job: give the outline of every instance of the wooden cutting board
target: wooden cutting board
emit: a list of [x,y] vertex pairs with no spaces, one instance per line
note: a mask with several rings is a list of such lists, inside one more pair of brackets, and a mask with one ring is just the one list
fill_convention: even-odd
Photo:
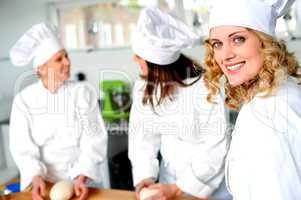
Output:
[[[89,195],[88,200],[135,200],[135,193],[131,191],[122,190],[104,189],[100,189],[90,188],[89,191]],[[18,193],[15,193],[3,196],[0,196],[0,200],[31,200],[31,193],[29,192],[22,192]],[[185,197],[179,197],[175,199],[173,200],[197,200],[197,198]],[[48,200],[50,200],[48,194],[46,198],[43,199]],[[75,197],[71,199],[73,200],[77,200],[79,199]],[[49,185],[48,190],[49,192],[50,187]],[[203,199],[201,200],[205,200],[207,199]]]

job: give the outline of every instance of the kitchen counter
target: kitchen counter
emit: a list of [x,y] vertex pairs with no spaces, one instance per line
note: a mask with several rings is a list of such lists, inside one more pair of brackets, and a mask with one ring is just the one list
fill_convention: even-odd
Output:
[[[89,192],[89,196],[88,200],[135,200],[135,193],[131,191],[121,190],[102,189],[90,188]],[[31,200],[31,193],[29,192],[22,192],[18,193],[15,193],[3,196],[0,196],[0,200]],[[179,197],[174,199],[175,200],[200,200],[200,199],[189,197]],[[46,187],[48,188],[47,197],[43,199],[48,200],[49,200],[48,191],[49,193],[50,187],[51,186]],[[73,200],[77,200],[79,199],[75,197],[71,199]],[[203,199],[201,200],[205,200],[207,199]]]

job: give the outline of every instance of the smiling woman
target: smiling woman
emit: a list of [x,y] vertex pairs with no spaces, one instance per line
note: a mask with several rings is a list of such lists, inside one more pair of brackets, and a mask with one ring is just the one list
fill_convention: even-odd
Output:
[[226,96],[226,104],[231,108],[238,110],[243,102],[244,103],[249,102],[258,92],[264,92],[268,97],[278,87],[286,72],[291,76],[298,77],[297,73],[298,63],[294,55],[288,52],[285,44],[283,41],[279,41],[267,34],[247,28],[235,26],[221,26],[213,29],[210,34],[210,38],[205,43],[207,53],[206,51],[205,61],[208,68],[207,72],[205,76],[210,93],[208,97],[210,99],[218,90],[219,84],[219,80],[222,75],[226,76],[228,81],[225,84]]
[[62,49],[51,57],[47,62],[42,65],[38,67],[37,72],[38,75],[41,80],[45,86],[47,88],[53,93],[55,93],[58,89],[64,82],[65,81],[69,79],[70,75],[70,61],[68,57],[68,53],[63,49]]
[[[227,0],[217,0],[211,13],[209,38],[206,42],[206,54],[205,61],[207,68],[205,75],[206,85],[210,92],[207,97],[210,101],[221,89],[225,89],[226,96],[225,102],[229,107],[239,111],[226,161],[226,178],[228,189],[236,200],[261,200],[265,199],[290,200],[301,199],[301,181],[300,177],[301,171],[301,158],[299,146],[301,145],[300,135],[301,123],[301,88],[299,84],[297,70],[298,64],[293,54],[288,52],[286,44],[275,37],[275,27],[277,18],[283,15],[294,1],[290,0]],[[227,77],[223,86],[220,82],[222,76]],[[285,162],[285,168],[282,167]]]
[[259,71],[263,64],[263,59],[260,51],[261,43],[258,37],[252,32],[246,29],[241,27],[231,26],[225,27],[218,27],[212,30],[210,38],[210,44],[212,47],[215,59],[217,63],[221,68],[224,74],[227,76],[228,80],[232,86],[237,86],[248,81],[256,75]]

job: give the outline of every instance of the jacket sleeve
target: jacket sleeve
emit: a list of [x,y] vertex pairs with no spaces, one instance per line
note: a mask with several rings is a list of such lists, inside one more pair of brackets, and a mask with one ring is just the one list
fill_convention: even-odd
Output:
[[153,129],[153,116],[154,114],[150,107],[142,104],[143,89],[141,89],[141,85],[136,82],[135,86],[133,90],[133,103],[131,108],[129,126],[129,150],[128,155],[131,162],[134,182],[134,186],[138,184],[143,179],[152,177],[157,178],[159,171],[159,162],[157,158],[158,152],[159,152],[161,136]]
[[70,171],[70,175],[73,179],[82,174],[97,182],[101,181],[102,174],[100,165],[102,164],[106,157],[107,151],[107,134],[102,117],[100,112],[99,107],[97,100],[97,93],[90,88],[82,84],[78,84],[74,92],[75,98],[74,96],[75,102],[74,103],[77,115],[80,125],[80,143],[79,141],[80,149],[80,153],[77,161]]
[[210,196],[220,185],[224,178],[224,167],[225,159],[228,149],[230,138],[227,132],[227,125],[224,104],[222,99],[219,95],[216,99],[216,104],[212,104],[203,99],[198,99],[198,102],[204,102],[199,105],[198,118],[196,124],[198,127],[197,131],[202,141],[200,145],[199,150],[192,159],[190,163],[184,171],[178,178],[176,184],[184,192],[197,197],[202,198]]
[[10,132],[9,138],[10,144],[10,149],[15,162],[19,169],[21,176],[21,190],[25,189],[32,181],[33,176],[39,175],[45,178],[47,171],[46,166],[41,160],[39,148],[37,144],[36,145],[31,135],[30,118],[30,112],[27,108],[20,95],[17,95],[14,100],[11,113],[10,120],[10,128],[9,132]]

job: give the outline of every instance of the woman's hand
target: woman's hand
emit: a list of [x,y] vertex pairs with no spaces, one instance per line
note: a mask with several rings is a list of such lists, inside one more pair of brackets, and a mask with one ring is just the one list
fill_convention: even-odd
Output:
[[176,197],[181,195],[182,193],[181,189],[176,186],[178,185],[174,184],[155,184],[148,187],[150,189],[154,189],[158,190],[158,193],[146,199],[147,200],[165,200],[172,199]]
[[32,199],[35,200],[43,200],[43,198],[46,194],[46,184],[42,177],[40,176],[34,176],[32,180]]
[[74,184],[74,190],[77,197],[79,197],[79,200],[86,200],[88,196],[88,189],[85,184],[87,179],[87,177],[81,174],[82,175],[80,175],[75,179]]
[[149,177],[151,178],[148,178],[144,179],[137,184],[135,188],[136,199],[140,200],[140,198],[139,194],[141,190],[145,187],[147,187],[151,185],[155,184],[155,178]]

